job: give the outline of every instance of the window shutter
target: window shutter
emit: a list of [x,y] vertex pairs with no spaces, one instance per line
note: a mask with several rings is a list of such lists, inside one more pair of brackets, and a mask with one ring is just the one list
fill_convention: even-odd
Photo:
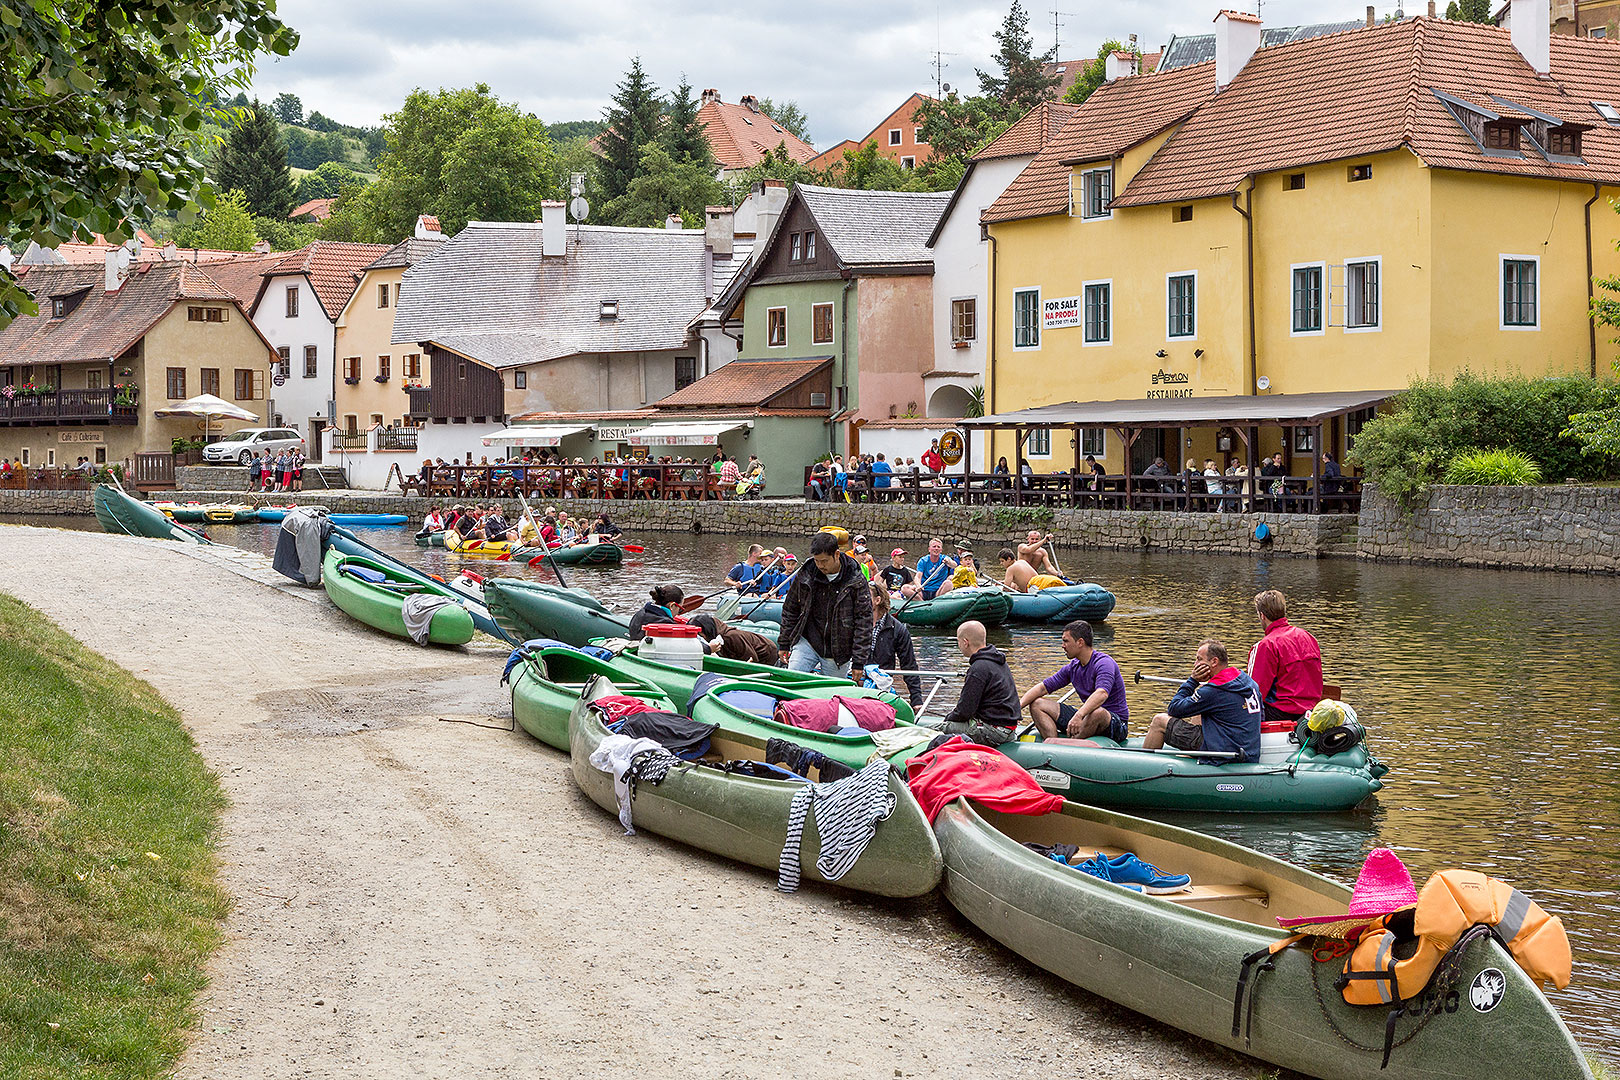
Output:
[[253,372],[253,387],[252,398],[256,400],[264,399],[264,381],[265,371],[256,368]]

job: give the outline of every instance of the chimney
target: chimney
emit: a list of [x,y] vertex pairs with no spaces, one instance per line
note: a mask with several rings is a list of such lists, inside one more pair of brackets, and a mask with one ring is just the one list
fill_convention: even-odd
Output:
[[171,261],[177,259],[179,250],[175,242],[169,241],[161,250],[162,258],[167,261]]
[[757,96],[749,94],[741,96],[739,103],[757,114],[760,110]]
[[777,179],[765,179],[757,184],[752,193],[756,203],[756,243],[763,243],[771,232],[777,220],[783,212],[788,196],[788,190],[784,181]]
[[712,103],[719,103],[721,100],[718,90],[713,88],[709,88],[702,91],[700,98],[700,106]]
[[561,201],[542,201],[542,257],[560,257],[566,255],[566,233],[565,204]]
[[1512,43],[1539,75],[1547,75],[1550,71],[1550,23],[1549,0],[1511,0],[1509,15],[1509,26]]
[[435,215],[418,215],[414,231],[414,238],[421,240],[435,240],[444,238],[439,220]]
[[665,230],[680,230],[684,228],[684,223],[682,217],[676,213],[671,213],[666,218],[664,225]]
[[1436,18],[1436,0],[1428,0],[1427,9],[1427,17],[1431,19]]
[[1121,77],[1137,74],[1137,64],[1138,58],[1127,52],[1119,51],[1111,51],[1105,59],[1105,81],[1111,82]]
[[707,206],[705,210],[705,247],[716,256],[732,256],[734,249],[735,210],[728,206]]
[[128,275],[129,254],[126,248],[116,247],[106,251],[104,290],[109,293],[118,292]]
[[1376,24],[1376,13],[1374,5],[1367,5],[1365,11],[1365,27],[1371,27]]
[[1224,10],[1215,17],[1216,61],[1216,86],[1218,90],[1229,84],[1242,69],[1261,44],[1261,21],[1258,16],[1244,12]]
[[267,254],[271,252],[272,247],[269,241],[262,240],[253,245],[253,252],[257,254]]

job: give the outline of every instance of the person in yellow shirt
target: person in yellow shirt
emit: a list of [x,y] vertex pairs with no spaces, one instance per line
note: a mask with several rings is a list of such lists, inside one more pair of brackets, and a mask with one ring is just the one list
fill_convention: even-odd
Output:
[[937,595],[943,595],[955,589],[978,586],[978,570],[971,551],[961,550],[958,553],[958,567],[941,587]]

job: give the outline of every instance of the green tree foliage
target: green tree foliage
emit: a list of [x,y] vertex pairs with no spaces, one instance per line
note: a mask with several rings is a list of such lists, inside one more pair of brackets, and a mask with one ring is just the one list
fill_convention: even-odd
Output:
[[1017,117],[1011,116],[998,100],[986,97],[961,98],[954,91],[940,100],[923,102],[912,117],[919,126],[918,136],[930,146],[929,163],[937,163],[949,160],[962,165],[974,154],[1007,129]]
[[1050,99],[1059,80],[1044,73],[1043,65],[1054,60],[1056,47],[1040,55],[1033,54],[1034,42],[1028,28],[1028,15],[1018,0],[1014,0],[1001,28],[993,34],[999,46],[994,58],[1000,73],[976,70],[982,95],[1000,101],[1011,118],[1019,116],[1041,102]]
[[[113,6],[85,0],[0,3],[0,177],[4,177],[4,201],[0,206],[4,239],[19,251],[32,240],[46,247],[98,233],[120,242],[159,213],[170,212],[188,225],[212,199],[201,162],[192,155],[193,139],[206,121],[224,122],[229,115],[214,102],[249,84],[257,54],[290,55],[299,37],[277,18],[272,0],[125,0]],[[0,271],[0,327],[38,308],[9,271]]]
[[350,138],[337,131],[319,132],[296,126],[287,126],[280,129],[286,148],[287,161],[290,166],[302,169],[314,169],[327,162],[339,162],[347,164],[351,159],[351,149],[354,144]]
[[1601,478],[1614,463],[1584,455],[1578,439],[1564,435],[1573,414],[1620,405],[1620,390],[1613,384],[1578,376],[1490,379],[1462,373],[1452,383],[1418,380],[1399,396],[1391,410],[1370,420],[1356,437],[1349,461],[1366,469],[1367,477],[1404,505],[1411,506],[1428,486],[1439,481],[1454,458],[1466,453],[1495,450],[1513,450],[1539,463],[1548,481]]
[[720,202],[724,192],[708,167],[688,161],[676,160],[661,144],[654,142],[643,150],[639,173],[632,181],[626,194],[604,207],[604,217],[615,224],[630,226],[662,226],[670,213],[679,214],[686,225],[695,227],[704,222],[704,207]]
[[200,221],[180,229],[175,238],[176,243],[182,247],[244,252],[251,251],[259,240],[254,218],[246,198],[243,192],[232,190],[220,195],[209,210],[205,211]]
[[553,123],[547,126],[548,133],[553,142],[560,145],[566,141],[581,137],[589,140],[602,132],[606,126],[600,119],[588,119]]
[[349,183],[365,183],[346,162],[329,161],[321,164],[313,171],[300,178],[295,185],[295,201],[299,204],[315,199],[335,197],[342,186]]
[[810,142],[809,125],[808,118],[796,101],[789,99],[777,106],[770,97],[759,98],[760,109],[781,127],[805,142]]
[[618,86],[611,106],[604,111],[605,130],[599,139],[602,155],[597,168],[597,188],[604,203],[611,203],[627,193],[630,183],[638,176],[644,148],[657,141],[662,123],[661,106],[657,90],[642,68],[639,57],[635,57],[624,79]]
[[1110,39],[1099,48],[1096,58],[1089,62],[1063,97],[1064,101],[1073,104],[1083,103],[1105,80],[1106,68],[1106,58],[1113,52],[1124,48],[1117,39]]
[[712,151],[705,127],[697,118],[701,103],[693,97],[691,84],[683,73],[680,83],[670,96],[660,137],[661,144],[675,162],[690,164],[712,173],[714,166]]
[[1489,23],[1493,21],[1491,0],[1452,0],[1447,7],[1445,17],[1451,21],[1465,21],[1479,23]]
[[293,192],[286,152],[277,123],[268,108],[255,99],[251,107],[217,152],[212,176],[221,188],[241,191],[253,213],[271,217],[284,217],[292,207]]
[[275,117],[281,124],[296,125],[304,124],[303,108],[299,97],[290,93],[285,92],[277,95],[272,104]]
[[392,243],[411,235],[418,214],[437,215],[446,234],[455,234],[470,220],[530,221],[540,217],[540,203],[557,191],[556,155],[542,121],[494,97],[485,83],[470,89],[411,92],[399,112],[385,117],[388,149],[378,163],[379,181],[363,187],[340,186],[333,216],[322,229],[322,237]]

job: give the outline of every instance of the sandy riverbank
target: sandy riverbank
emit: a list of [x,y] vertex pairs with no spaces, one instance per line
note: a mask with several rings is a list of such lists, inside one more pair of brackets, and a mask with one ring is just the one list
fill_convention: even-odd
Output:
[[504,648],[427,651],[359,628],[324,600],[261,583],[250,559],[206,557],[163,542],[12,526],[0,527],[0,587],[45,612],[72,635],[150,682],[181,711],[232,801],[220,845],[224,883],[236,901],[181,1077],[559,1076],[923,1076],[1253,1077],[1261,1067],[1072,989],[986,940],[936,897],[892,904],[811,886],[790,897],[775,892],[773,875],[733,866],[648,835],[622,838],[616,822],[576,792],[565,756],[507,728],[510,704],[496,680]]

